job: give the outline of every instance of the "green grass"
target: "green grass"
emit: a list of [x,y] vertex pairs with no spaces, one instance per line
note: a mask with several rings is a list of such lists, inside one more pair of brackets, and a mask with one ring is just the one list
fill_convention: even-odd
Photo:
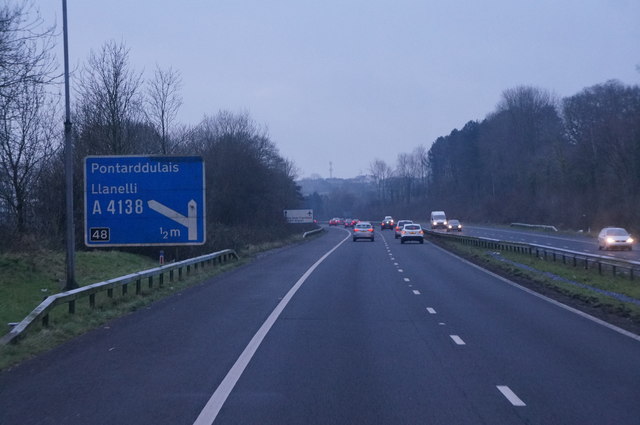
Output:
[[[63,253],[50,251],[41,251],[30,253],[13,253],[0,255],[0,333],[4,334],[10,330],[7,323],[20,321],[25,317],[46,297],[63,291],[66,277],[65,257]],[[146,257],[115,251],[94,251],[90,252],[79,252],[76,256],[76,278],[78,285],[82,286],[106,280],[137,271],[157,267],[157,263]]]

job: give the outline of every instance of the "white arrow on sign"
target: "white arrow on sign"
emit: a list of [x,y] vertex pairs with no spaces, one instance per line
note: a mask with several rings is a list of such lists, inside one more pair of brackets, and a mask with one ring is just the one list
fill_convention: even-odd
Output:
[[188,215],[185,216],[162,204],[154,200],[149,200],[148,203],[149,208],[161,214],[170,219],[171,219],[188,228],[188,240],[197,240],[197,204],[195,200],[188,201]]

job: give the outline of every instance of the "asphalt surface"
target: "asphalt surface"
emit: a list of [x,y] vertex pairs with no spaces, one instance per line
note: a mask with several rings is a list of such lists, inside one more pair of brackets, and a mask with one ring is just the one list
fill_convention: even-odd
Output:
[[[640,424],[640,341],[531,294],[458,259],[431,244],[400,244],[391,231],[376,231],[376,240],[352,242],[343,229],[332,228],[323,236],[306,243],[271,252],[242,267],[127,316],[0,375],[0,424],[192,424],[196,423],[239,424],[629,424]],[[272,323],[240,372],[235,369],[241,355],[271,319]],[[223,382],[233,382],[213,415],[207,408]],[[281,314],[269,316],[279,306]],[[337,246],[321,263],[322,256]]]

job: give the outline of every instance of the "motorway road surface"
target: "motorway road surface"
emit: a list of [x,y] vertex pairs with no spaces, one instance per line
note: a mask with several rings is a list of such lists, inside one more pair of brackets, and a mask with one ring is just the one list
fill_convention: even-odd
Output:
[[640,424],[640,338],[600,323],[533,294],[461,260],[430,244],[400,244],[390,231],[377,232],[376,240],[352,242],[345,230],[330,227],[325,235],[308,242],[273,251],[248,264],[113,322],[0,375],[0,424],[139,424],[309,424]]

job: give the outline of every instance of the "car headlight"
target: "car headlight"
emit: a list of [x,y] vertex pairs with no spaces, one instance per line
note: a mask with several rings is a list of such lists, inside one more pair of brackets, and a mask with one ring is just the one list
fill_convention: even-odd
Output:
[[611,244],[615,242],[614,238],[610,237],[607,237],[606,239],[606,243],[609,244]]
[[628,243],[632,243],[634,242],[633,238],[629,237],[626,242]]

